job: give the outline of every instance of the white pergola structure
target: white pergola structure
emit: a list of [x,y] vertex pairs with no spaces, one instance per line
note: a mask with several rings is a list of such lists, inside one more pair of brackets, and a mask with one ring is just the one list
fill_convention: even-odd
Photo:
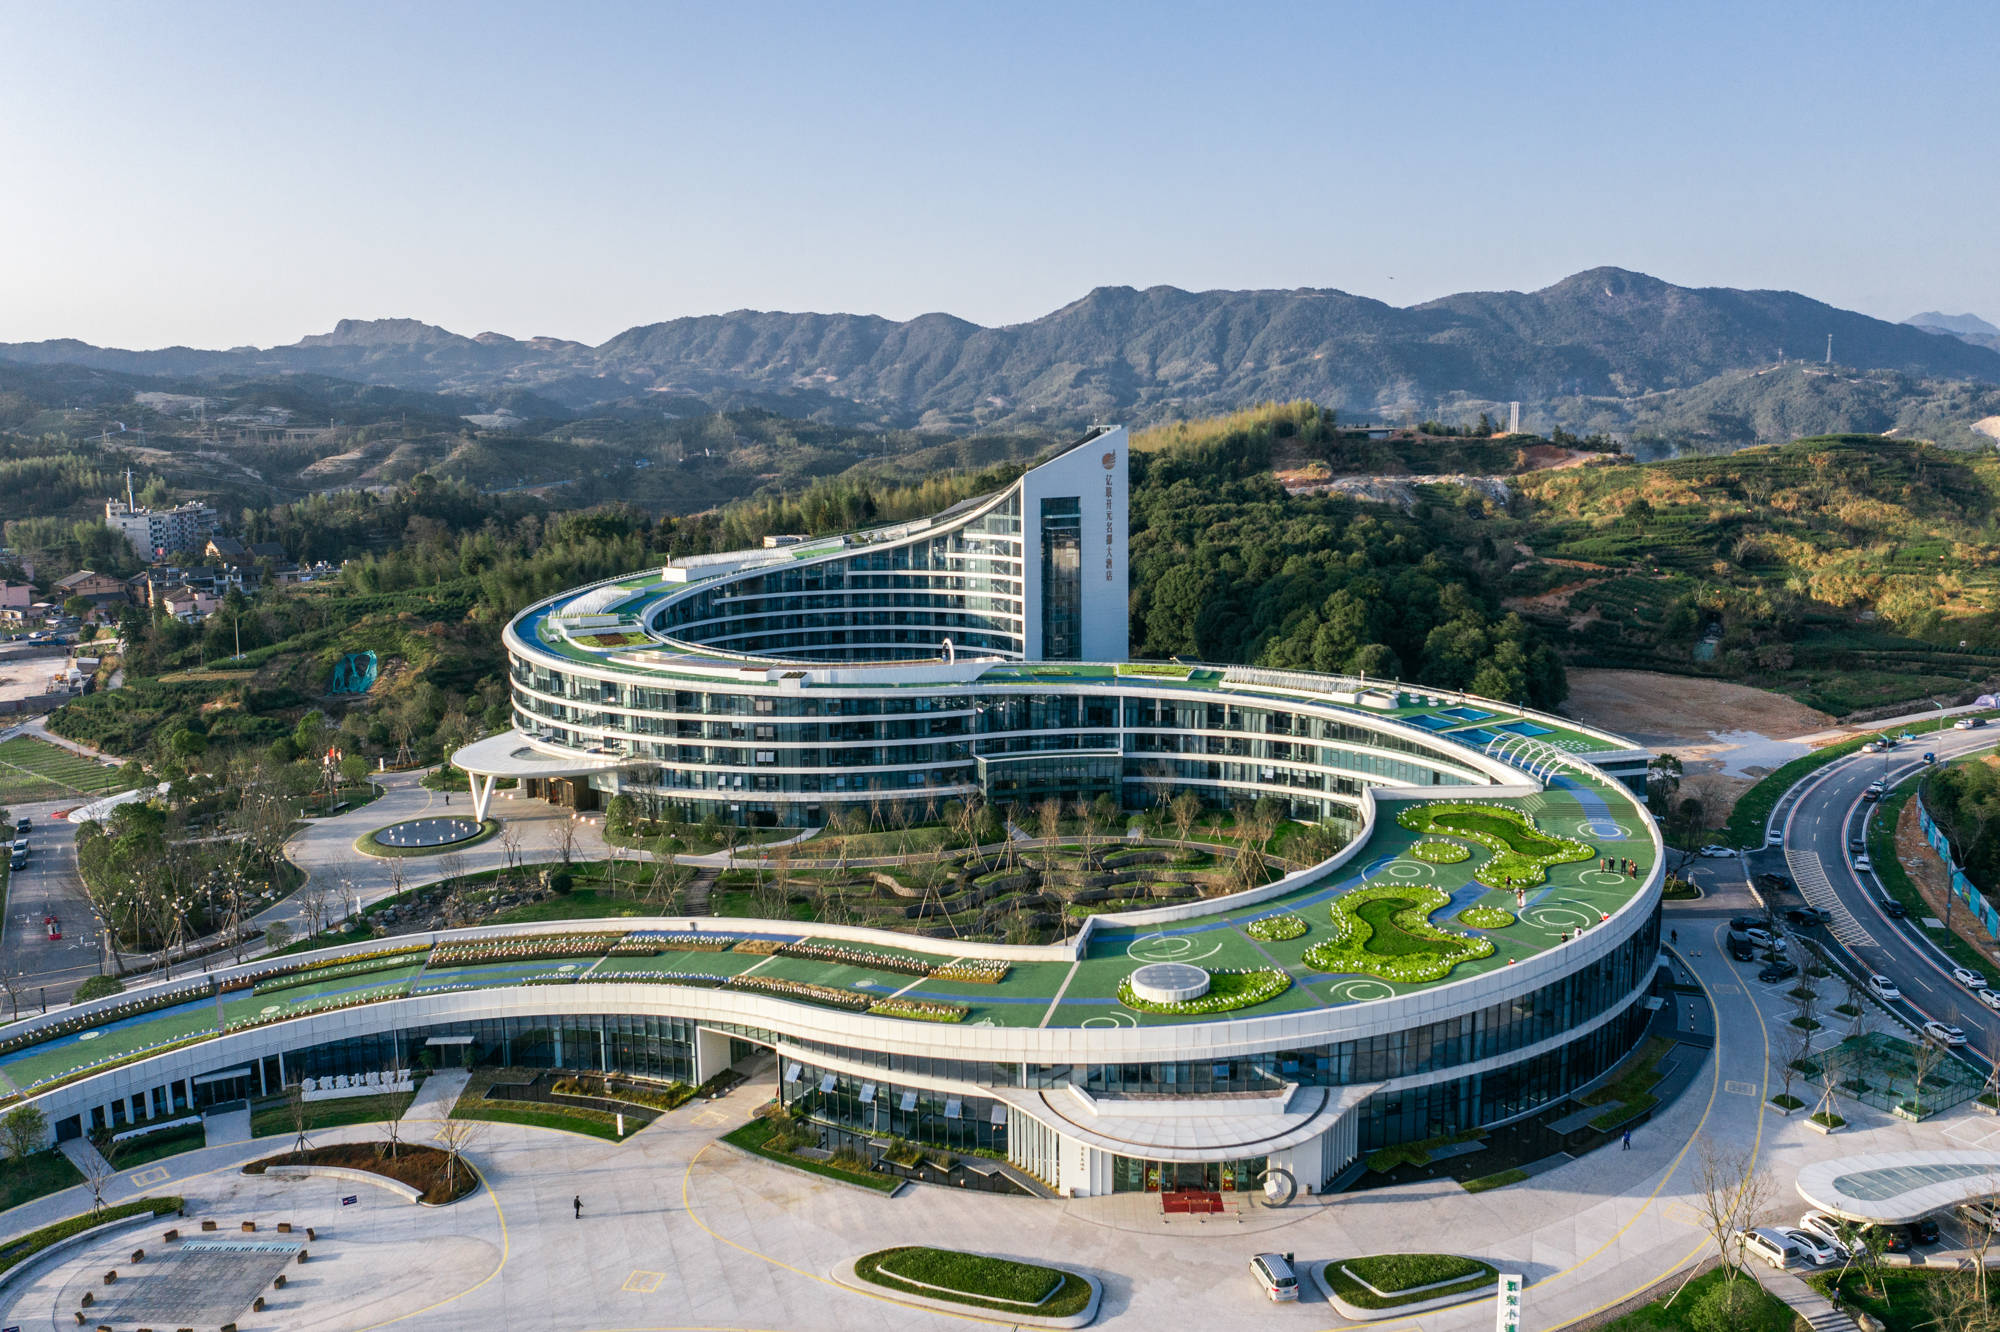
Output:
[[467,774],[474,807],[475,819],[484,822],[497,779],[505,777],[523,780],[580,777],[616,769],[629,761],[625,756],[609,754],[601,755],[537,746],[533,740],[517,731],[511,730],[476,742],[454,752],[449,762]]

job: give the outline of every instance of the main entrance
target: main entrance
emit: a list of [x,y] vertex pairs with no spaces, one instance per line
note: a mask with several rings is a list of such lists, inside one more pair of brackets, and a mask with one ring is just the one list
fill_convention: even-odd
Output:
[[1216,1192],[1251,1191],[1260,1186],[1267,1167],[1267,1157],[1207,1162],[1161,1162],[1118,1156],[1114,1158],[1113,1183],[1114,1192],[1171,1192],[1185,1190]]

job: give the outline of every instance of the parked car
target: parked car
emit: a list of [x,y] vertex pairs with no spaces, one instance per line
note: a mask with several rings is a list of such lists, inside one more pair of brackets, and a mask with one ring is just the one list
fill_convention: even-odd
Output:
[[1855,855],[1853,862],[1853,868],[1860,873],[1872,873],[1872,859],[1866,852]]
[[1851,833],[1848,839],[1848,848],[1851,853],[1858,854],[1865,851],[1866,845],[1864,838],[1858,833]]
[[1970,989],[1981,990],[1988,988],[1988,983],[1984,976],[1965,967],[1953,965],[1952,972],[1954,979],[1960,984]]
[[10,870],[17,871],[24,869],[27,864],[27,856],[25,852],[15,850],[10,857]]
[[1981,1230],[2000,1230],[2000,1199],[1986,1198],[1969,1200],[1958,1205],[1956,1210],[1967,1223]]
[[1781,1234],[1799,1249],[1808,1262],[1816,1266],[1828,1266],[1845,1260],[1844,1250],[1835,1242],[1803,1230],[1786,1228],[1781,1230]]
[[1809,928],[1831,921],[1831,913],[1819,908],[1807,907],[1789,908],[1785,914],[1787,920],[1794,925]]
[[1976,998],[1990,1009],[2000,1011],[2000,990],[1989,988],[1975,992]]
[[1886,916],[1899,920],[1907,915],[1906,909],[1901,903],[1892,898],[1884,897],[1879,900],[1879,905]]
[[1865,788],[1860,798],[1863,802],[1870,803],[1879,801],[1884,793],[1882,789],[1872,786]]
[[1782,825],[1775,825],[1768,830],[1766,844],[1770,846],[1778,846],[1783,844],[1784,838],[1784,831]]
[[1798,974],[1800,968],[1794,963],[1781,959],[1770,961],[1758,972],[1758,980],[1762,983],[1771,984],[1792,978]]
[[32,826],[32,822],[31,818],[27,816],[23,816],[16,821],[15,828],[18,833],[25,833],[31,830]]
[[1753,943],[1760,947],[1769,948],[1774,946],[1775,936],[1762,926],[1748,928],[1743,931],[1744,935]]
[[1867,1226],[1862,1229],[1861,1237],[1864,1241],[1878,1244],[1882,1251],[1888,1253],[1908,1253],[1911,1248],[1911,1238],[1904,1228],[1897,1226]]
[[1782,1270],[1807,1264],[1804,1253],[1798,1245],[1787,1238],[1784,1231],[1771,1227],[1761,1227],[1753,1230],[1739,1232],[1739,1241],[1745,1254],[1760,1259],[1776,1269]]
[[1867,982],[1869,989],[1879,998],[1885,1000],[1897,1000],[1902,997],[1899,988],[1886,976],[1879,974],[1870,974]]
[[1843,1223],[1828,1213],[1815,1209],[1802,1214],[1798,1223],[1798,1228],[1835,1247],[1844,1258],[1846,1254],[1845,1242],[1841,1239]]
[[1736,849],[1716,844],[1702,846],[1699,853],[1702,858],[1734,858],[1737,854]]
[[1726,946],[1732,958],[1740,962],[1749,962],[1756,958],[1756,947],[1748,938],[1740,934],[1732,933],[1727,937]]
[[1764,928],[1767,922],[1765,916],[1739,915],[1731,918],[1729,922],[1730,929],[1739,932]]
[[1937,1244],[1940,1239],[1940,1229],[1936,1219],[1927,1216],[1906,1224],[1902,1228],[1905,1235],[1915,1244],[1926,1246]]
[[1274,1302],[1296,1301],[1299,1296],[1298,1281],[1289,1254],[1263,1253],[1253,1257],[1249,1264],[1250,1272],[1267,1298]]
[[1773,872],[1765,872],[1756,876],[1756,882],[1759,887],[1768,891],[1796,891],[1796,883],[1789,875]]

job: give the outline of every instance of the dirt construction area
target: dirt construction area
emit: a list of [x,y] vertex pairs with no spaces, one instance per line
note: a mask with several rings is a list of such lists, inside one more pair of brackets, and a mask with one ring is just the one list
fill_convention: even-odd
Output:
[[1832,717],[1778,694],[1734,683],[1630,670],[1572,669],[1568,673],[1570,694],[1561,711],[1577,720],[1630,738],[1658,751],[1678,754],[1688,771],[1716,771],[1738,793],[1761,776],[1814,747],[1796,738],[1823,732],[1834,724]]

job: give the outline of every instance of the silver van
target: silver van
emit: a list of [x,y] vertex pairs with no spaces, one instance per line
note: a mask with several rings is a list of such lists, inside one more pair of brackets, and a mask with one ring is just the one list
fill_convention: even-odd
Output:
[[1296,1301],[1299,1297],[1298,1281],[1289,1254],[1261,1253],[1250,1259],[1250,1272],[1267,1298],[1274,1302]]
[[1743,1250],[1747,1256],[1757,1258],[1780,1270],[1811,1265],[1800,1247],[1777,1228],[1762,1227],[1739,1233]]

